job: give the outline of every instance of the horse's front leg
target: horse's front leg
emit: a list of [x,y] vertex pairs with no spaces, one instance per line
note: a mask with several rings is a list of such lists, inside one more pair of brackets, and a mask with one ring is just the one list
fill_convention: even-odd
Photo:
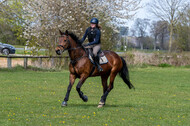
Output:
[[84,96],[83,93],[80,89],[81,89],[81,87],[85,81],[87,79],[88,75],[82,75],[80,78],[80,79],[76,87],[76,89],[81,99],[85,102],[89,101],[88,100],[88,98],[85,94]]
[[67,106],[67,102],[69,99],[70,92],[75,81],[76,77],[75,75],[71,74],[70,75],[70,79],[69,86],[68,86],[66,95],[64,101],[63,101],[61,106]]

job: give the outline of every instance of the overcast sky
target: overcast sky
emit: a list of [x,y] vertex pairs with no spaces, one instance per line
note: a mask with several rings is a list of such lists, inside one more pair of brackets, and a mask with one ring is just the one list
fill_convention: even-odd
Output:
[[131,28],[132,27],[134,22],[136,18],[143,18],[141,19],[146,18],[153,20],[156,20],[155,17],[152,16],[150,12],[148,12],[148,9],[147,4],[151,2],[151,0],[142,0],[141,5],[142,3],[143,8],[140,8],[137,12],[137,13],[133,19],[133,20],[128,21],[127,27],[128,26]]

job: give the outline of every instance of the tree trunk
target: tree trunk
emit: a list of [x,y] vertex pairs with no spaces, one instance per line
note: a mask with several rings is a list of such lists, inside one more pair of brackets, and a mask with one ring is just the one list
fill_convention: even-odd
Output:
[[143,49],[143,42],[141,40],[140,45],[142,51]]
[[173,25],[171,23],[170,28],[170,33],[169,46],[169,52],[171,52],[173,40]]
[[155,52],[156,48],[157,36],[155,34],[154,46],[154,50]]

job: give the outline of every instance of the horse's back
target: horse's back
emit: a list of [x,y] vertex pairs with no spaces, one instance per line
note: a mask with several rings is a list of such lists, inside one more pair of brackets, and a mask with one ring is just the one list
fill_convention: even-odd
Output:
[[91,76],[101,76],[107,74],[109,75],[111,72],[118,73],[120,71],[121,71],[123,65],[122,61],[120,57],[117,53],[113,52],[114,51],[104,50],[106,51],[102,51],[106,57],[108,61],[108,63],[104,64],[101,65],[101,66],[103,69],[103,71],[99,73],[97,69],[93,72]]
[[123,64],[122,65],[122,61],[119,55],[113,51],[106,50],[104,51],[103,52],[108,60],[108,64],[111,65],[112,69],[114,68],[120,70],[121,69]]
[[101,51],[107,56],[110,56],[108,55],[113,56],[119,58],[120,56],[116,53],[113,51],[107,50],[103,50],[105,51]]

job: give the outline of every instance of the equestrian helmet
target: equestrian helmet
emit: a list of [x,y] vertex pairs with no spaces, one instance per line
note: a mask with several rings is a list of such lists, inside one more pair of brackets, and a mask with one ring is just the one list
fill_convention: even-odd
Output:
[[98,24],[99,22],[97,18],[92,18],[90,22],[90,23],[94,24]]

